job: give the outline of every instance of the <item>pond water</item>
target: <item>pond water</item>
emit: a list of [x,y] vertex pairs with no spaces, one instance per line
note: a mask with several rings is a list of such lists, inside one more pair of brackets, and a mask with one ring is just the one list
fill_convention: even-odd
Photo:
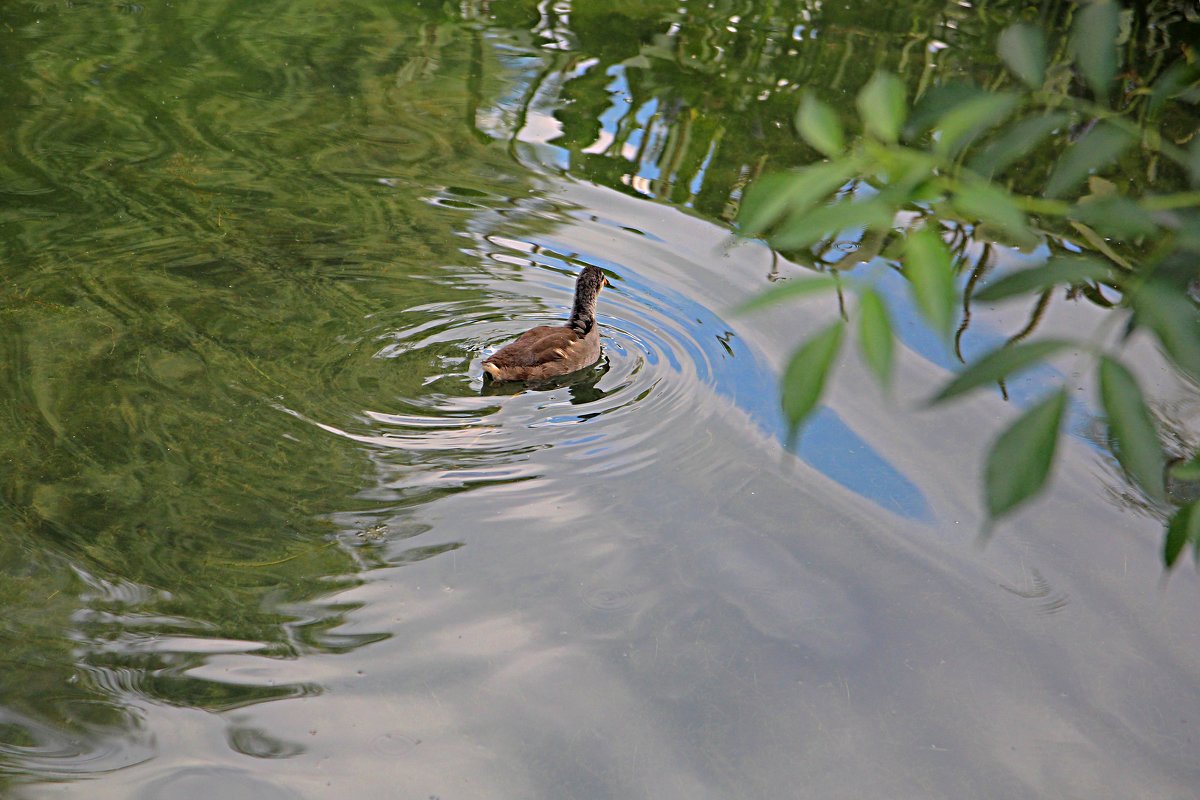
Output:
[[[838,314],[829,298],[738,316],[731,309],[769,285],[808,269],[729,233],[737,197],[762,164],[811,161],[787,127],[801,87],[848,99],[879,65],[922,85],[946,74],[990,74],[997,21],[964,3],[784,4],[345,3],[228,1],[200,4],[12,3],[0,16],[0,136],[0,487],[0,794],[17,798],[793,798],[1193,798],[1200,786],[1200,639],[1195,622],[1200,584],[1190,567],[1162,578],[1159,521],[1138,501],[1105,449],[1089,379],[1069,358],[1008,386],[932,412],[919,406],[957,363],[907,306],[903,281],[856,236],[838,243],[844,269],[871,275],[894,307],[904,344],[894,397],[883,396],[853,354],[840,364],[825,406],[793,452],[786,448],[775,383],[792,346]],[[979,478],[985,446],[1019,407],[1064,376],[1078,392],[1051,494],[1001,525],[982,547]],[[592,370],[553,388],[498,393],[482,386],[480,360],[524,329],[565,316],[576,272],[587,263],[606,268],[611,284],[599,301],[604,357]],[[1187,427],[1197,403],[1145,342],[1133,344],[1157,407]],[[1028,308],[978,309],[961,343],[979,353],[1024,324]],[[1041,331],[1093,329],[1101,318],[1086,303],[1052,303]],[[1039,257],[999,252],[1000,268]]]

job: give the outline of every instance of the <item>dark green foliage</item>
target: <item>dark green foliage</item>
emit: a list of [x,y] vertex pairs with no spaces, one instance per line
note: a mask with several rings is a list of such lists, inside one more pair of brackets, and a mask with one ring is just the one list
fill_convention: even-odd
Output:
[[[931,400],[936,404],[987,384],[1000,383],[1064,350],[1091,353],[1094,348],[1064,339],[1025,341],[1054,297],[1083,297],[1128,319],[1128,326],[1150,332],[1179,372],[1200,383],[1200,319],[1193,297],[1200,246],[1200,197],[1181,191],[1186,178],[1200,186],[1200,141],[1175,145],[1194,138],[1195,118],[1175,107],[1200,99],[1199,71],[1183,62],[1142,77],[1135,49],[1130,69],[1145,88],[1128,96],[1120,111],[1107,110],[1117,69],[1120,8],[1113,0],[1095,0],[1077,7],[1067,47],[1026,22],[1008,27],[996,40],[997,54],[1020,83],[986,90],[962,81],[922,89],[910,111],[903,79],[878,69],[855,98],[863,138],[847,143],[837,113],[811,96],[802,101],[797,124],[806,142],[836,159],[787,189],[804,201],[794,206],[767,182],[767,197],[752,197],[750,222],[758,222],[758,209],[769,208],[771,225],[752,226],[778,249],[817,253],[843,231],[863,230],[863,241],[886,240],[885,253],[908,280],[915,307],[934,330],[948,339],[960,304],[969,315],[972,302],[1021,299],[1034,304],[1030,325],[1009,344],[973,360]],[[989,456],[985,486],[989,517],[1001,516],[1042,490],[1052,466],[1066,394],[1057,392],[1024,414],[998,438]],[[1163,500],[1162,453],[1151,414],[1133,376],[1112,356],[1101,356],[1099,373],[1102,404],[1108,416],[1113,451],[1131,479],[1154,504]],[[1085,250],[1081,256],[1054,255],[1046,264],[1013,273],[977,288],[982,269],[962,290],[956,278],[965,261],[952,232],[967,224],[974,240],[1031,249],[1046,241],[1057,252]],[[865,362],[885,387],[890,375],[894,333],[878,294],[848,282],[859,295],[859,344]],[[1128,163],[1150,163],[1139,191],[1125,191],[1130,182],[1116,180]],[[873,191],[843,193],[818,206],[838,181],[867,183]],[[789,423],[796,427],[816,401],[790,403]],[[1073,69],[1099,103],[1077,97],[1069,79]],[[1173,564],[1182,546],[1177,524],[1166,553]],[[790,396],[811,399],[825,377]],[[1176,131],[1170,139],[1153,126],[1169,117]],[[810,341],[804,352],[810,361],[818,351]],[[768,302],[787,296],[777,290]]]

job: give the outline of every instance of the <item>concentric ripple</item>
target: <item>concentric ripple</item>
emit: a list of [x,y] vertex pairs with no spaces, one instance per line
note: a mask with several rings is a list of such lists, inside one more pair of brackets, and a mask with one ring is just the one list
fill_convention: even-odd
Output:
[[[670,458],[700,472],[715,468],[720,456],[711,452],[704,421],[735,406],[760,432],[786,446],[787,427],[779,407],[776,371],[755,351],[742,342],[729,323],[686,290],[686,265],[650,232],[635,228],[636,218],[617,213],[612,220],[597,210],[574,205],[551,192],[528,191],[507,195],[475,187],[444,186],[423,198],[428,205],[455,216],[456,233],[473,244],[460,249],[470,263],[449,264],[420,279],[437,284],[436,291],[419,293],[425,302],[374,315],[374,338],[361,344],[379,375],[406,376],[402,393],[357,393],[349,385],[336,402],[291,411],[327,431],[386,452],[374,517],[361,523],[398,522],[391,513],[431,500],[439,493],[554,476],[622,474],[642,469],[670,450]],[[587,264],[602,267],[611,280],[596,309],[602,336],[602,357],[596,365],[546,386],[484,383],[481,361],[532,326],[560,323],[568,316],[576,277]],[[796,455],[824,474],[869,500],[916,519],[926,517],[926,502],[907,479],[828,408],[817,415]],[[850,451],[859,455],[854,467],[829,454]],[[527,504],[536,498],[525,490],[510,502]],[[396,380],[376,379],[381,388]]]
[[[585,470],[588,474],[632,472],[654,461],[663,429],[684,415],[700,427],[706,412],[695,386],[715,386],[722,362],[753,357],[722,325],[712,312],[626,267],[583,253],[569,253],[553,242],[491,235],[481,237],[484,268],[447,278],[469,298],[414,306],[397,313],[395,327],[379,336],[375,358],[391,362],[390,368],[422,371],[422,390],[359,411],[350,422],[315,418],[291,410],[331,433],[395,454],[404,464],[391,475],[389,488],[410,495],[423,489],[449,489],[526,480],[544,474],[536,453],[554,447],[556,470]],[[541,386],[484,382],[481,360],[532,326],[560,322],[569,314],[575,278],[582,266],[591,263],[605,267],[612,286],[601,294],[598,311],[603,353],[597,365]],[[471,196],[472,205],[488,201]]]

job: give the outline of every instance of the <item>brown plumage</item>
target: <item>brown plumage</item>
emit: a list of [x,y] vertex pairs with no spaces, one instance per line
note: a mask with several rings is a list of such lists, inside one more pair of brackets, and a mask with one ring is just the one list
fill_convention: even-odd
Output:
[[599,328],[595,321],[595,309],[599,292],[608,282],[600,268],[586,265],[577,280],[574,304],[570,318],[565,326],[538,326],[522,334],[518,339],[502,348],[483,362],[483,369],[494,381],[540,381],[573,372],[593,364],[600,356]]

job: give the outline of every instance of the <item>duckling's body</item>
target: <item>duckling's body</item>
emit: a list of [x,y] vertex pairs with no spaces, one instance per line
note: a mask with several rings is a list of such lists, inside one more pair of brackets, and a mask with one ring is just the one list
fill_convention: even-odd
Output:
[[496,381],[540,381],[579,370],[595,362],[600,356],[599,329],[594,324],[590,331],[581,338],[576,330],[568,326],[538,326],[524,333],[520,337],[497,352],[483,363],[483,369]]
[[563,326],[538,326],[522,334],[518,339],[502,348],[483,362],[483,369],[494,381],[540,381],[574,372],[595,363],[600,355],[599,329],[595,322],[595,310],[599,290],[608,283],[601,270],[594,266],[586,266],[577,280],[574,306],[567,324]]

